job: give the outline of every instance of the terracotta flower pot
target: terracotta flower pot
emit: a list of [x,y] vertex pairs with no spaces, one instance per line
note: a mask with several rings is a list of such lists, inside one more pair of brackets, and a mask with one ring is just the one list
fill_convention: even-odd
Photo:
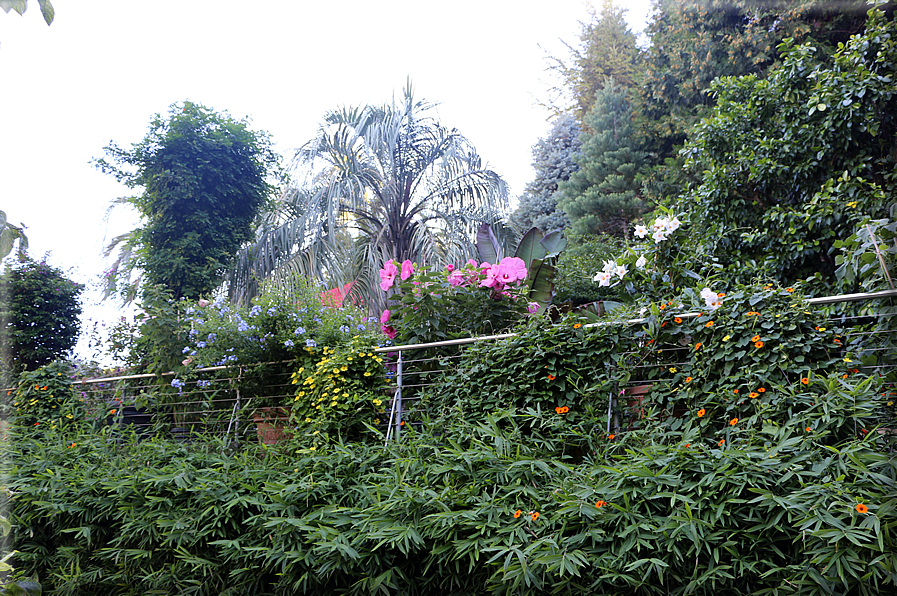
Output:
[[290,439],[293,436],[288,427],[290,415],[289,409],[282,407],[265,407],[257,409],[253,416],[253,421],[256,425],[257,435],[261,444],[272,445],[284,440]]
[[633,420],[636,416],[641,419],[645,417],[643,405],[644,396],[649,393],[653,386],[652,384],[628,387],[624,389],[624,395],[627,401],[627,408],[631,413]]

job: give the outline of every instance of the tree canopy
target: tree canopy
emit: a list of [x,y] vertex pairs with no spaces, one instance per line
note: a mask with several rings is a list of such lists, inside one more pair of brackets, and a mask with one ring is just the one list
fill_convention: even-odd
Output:
[[170,106],[168,116],[155,115],[145,139],[126,150],[112,143],[105,150],[108,158],[96,161],[99,168],[130,188],[143,190],[140,194],[120,200],[137,208],[143,219],[142,226],[112,243],[121,247],[119,259],[106,276],[112,288],[118,280],[127,299],[136,295],[136,283],[129,278],[134,268],[144,271],[148,282],[169,288],[174,298],[206,296],[221,283],[221,279],[241,245],[252,239],[252,223],[272,192],[271,176],[278,172],[279,157],[273,151],[268,133],[251,131],[248,122],[235,120],[226,113],[219,114],[198,103],[186,101]]
[[455,129],[446,128],[430,115],[431,104],[414,99],[410,86],[399,100],[384,105],[342,108],[327,113],[317,135],[298,152],[293,165],[294,181],[266,216],[255,243],[243,251],[230,276],[230,296],[244,303],[258,291],[258,284],[267,281],[287,283],[288,273],[297,271],[335,287],[354,281],[352,295],[374,309],[382,304],[378,272],[385,260],[410,260],[424,266],[463,260],[475,255],[474,234],[479,223],[497,221],[507,206],[507,187],[498,175],[486,166],[470,142]]

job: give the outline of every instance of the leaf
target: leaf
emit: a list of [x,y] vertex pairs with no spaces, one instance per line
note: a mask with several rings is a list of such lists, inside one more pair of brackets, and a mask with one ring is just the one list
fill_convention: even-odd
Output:
[[562,231],[558,230],[551,232],[543,237],[540,242],[547,252],[547,257],[554,257],[559,255],[566,248],[568,243],[566,238],[563,235]]
[[540,242],[543,237],[541,231],[537,228],[531,228],[523,237],[520,241],[516,250],[515,255],[523,260],[528,270],[534,265],[535,261],[543,259],[548,255],[547,250]]
[[55,15],[55,12],[50,0],[38,0],[41,12],[46,23],[49,25],[52,23]]
[[18,14],[23,15],[27,7],[26,0],[0,0],[0,7],[7,13],[11,10],[15,10]]
[[481,262],[485,261],[491,264],[496,264],[503,258],[503,252],[501,246],[490,225],[486,223],[482,223],[478,229],[476,237],[476,244],[479,257]]

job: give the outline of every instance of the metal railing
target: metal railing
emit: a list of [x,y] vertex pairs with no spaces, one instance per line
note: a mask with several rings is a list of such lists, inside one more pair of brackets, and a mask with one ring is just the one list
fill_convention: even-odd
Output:
[[[252,404],[261,399],[286,401],[294,392],[287,373],[270,374],[248,392],[242,375],[247,366],[217,366],[194,370],[200,376],[208,375],[208,379],[185,382],[181,387],[172,387],[166,379],[174,377],[174,373],[126,375],[82,380],[75,383],[94,418],[109,423],[130,424],[139,434],[162,430],[177,438],[186,438],[194,434],[223,434],[237,441],[253,432]],[[422,411],[421,396],[453,368],[450,364],[461,359],[463,348],[475,343],[497,341],[516,337],[515,332],[429,343],[371,348],[372,352],[388,356],[384,374],[395,379],[395,388],[390,400],[388,421],[380,422],[388,441],[400,438],[404,424],[420,424],[415,420]],[[868,324],[897,314],[878,307],[874,301],[897,298],[897,290],[824,297],[807,300],[811,306],[826,307],[829,320],[854,330],[847,340],[870,334],[895,333],[893,325],[867,329]],[[641,384],[664,383],[670,379],[664,372],[683,364],[681,357],[688,349],[680,346],[665,346],[650,362],[635,364]],[[608,399],[608,432],[620,426],[619,394],[637,382],[622,383]],[[646,318],[635,318],[623,321],[604,321],[583,325],[585,329],[608,325],[636,326],[647,322]],[[867,372],[888,373],[894,363],[863,367]],[[684,319],[699,317],[699,312],[677,315]],[[633,344],[633,350],[622,354],[636,356],[640,353]],[[832,305],[854,305],[836,310]],[[164,401],[157,398],[162,392],[166,395]]]

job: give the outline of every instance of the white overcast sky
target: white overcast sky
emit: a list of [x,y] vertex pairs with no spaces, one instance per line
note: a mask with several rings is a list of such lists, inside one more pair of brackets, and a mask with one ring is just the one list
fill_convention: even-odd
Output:
[[[515,197],[532,176],[531,146],[548,131],[548,112],[539,105],[553,81],[547,70],[546,52],[566,57],[561,40],[576,43],[581,21],[590,20],[587,0],[455,0],[451,2],[380,0],[270,1],[228,0],[52,0],[57,14],[51,27],[44,24],[36,0],[30,0],[25,16],[0,11],[0,206],[13,224],[25,224],[32,257],[39,258],[49,251],[49,262],[70,272],[75,280],[92,285],[104,269],[101,249],[112,237],[134,227],[137,217],[123,209],[104,218],[110,201],[129,192],[89,164],[111,140],[126,148],[143,138],[152,115],[166,112],[169,104],[188,99],[239,118],[250,117],[252,128],[270,131],[278,151],[288,159],[293,150],[312,137],[323,113],[337,106],[387,102],[411,77],[417,97],[437,102],[440,121],[467,136],[487,163],[507,180]],[[642,31],[649,9],[649,0],[621,1],[633,31]],[[100,320],[117,316],[115,305],[96,306],[96,292],[85,295],[85,318]]]

